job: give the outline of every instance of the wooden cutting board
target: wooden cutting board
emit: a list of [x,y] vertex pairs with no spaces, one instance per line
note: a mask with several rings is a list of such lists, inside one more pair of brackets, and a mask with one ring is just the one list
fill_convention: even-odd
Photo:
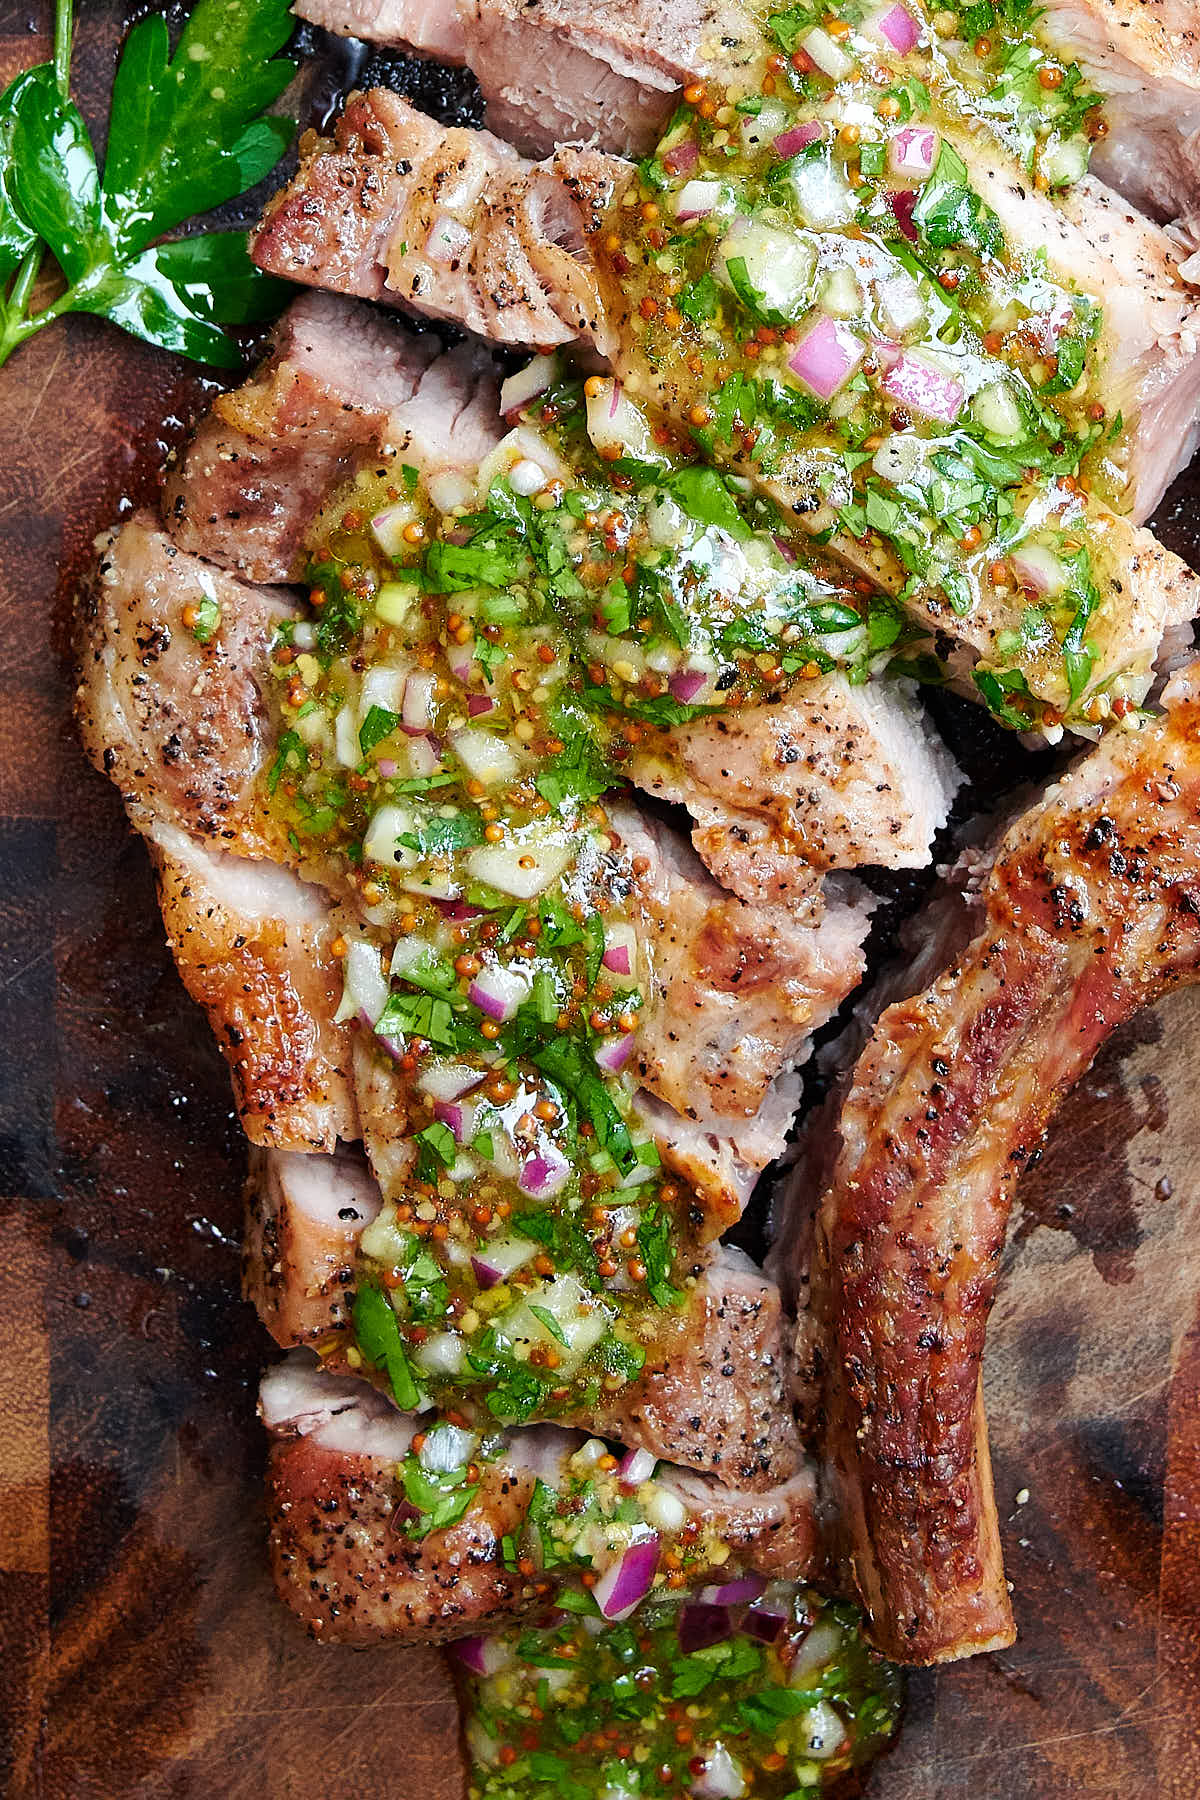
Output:
[[[451,1800],[465,1791],[450,1686],[436,1652],[318,1649],[276,1607],[265,1576],[260,1488],[264,1445],[253,1411],[256,1378],[271,1346],[237,1293],[242,1149],[219,1056],[166,957],[145,853],[127,831],[115,792],[83,762],[69,719],[68,601],[94,534],[153,491],[157,465],[207,391],[197,372],[87,319],[43,335],[0,372],[0,1038],[7,1051],[0,1077],[0,1690],[0,1788],[27,1800]],[[1005,1547],[1021,1635],[1011,1652],[912,1679],[904,1735],[867,1783],[874,1800],[1195,1800],[1200,1793],[1200,1303],[1200,992],[1167,1001],[1124,1033],[1060,1115],[1041,1163],[1024,1185],[986,1370]],[[96,119],[123,21],[116,0],[83,1],[75,92]],[[0,0],[0,77],[43,54],[25,6]],[[1159,518],[1169,542],[1196,555],[1198,481],[1182,482]],[[334,57],[301,102],[321,107],[345,68]]]

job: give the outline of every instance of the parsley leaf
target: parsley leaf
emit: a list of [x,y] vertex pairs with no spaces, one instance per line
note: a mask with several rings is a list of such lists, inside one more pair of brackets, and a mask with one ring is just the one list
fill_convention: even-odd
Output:
[[[153,343],[202,361],[232,368],[241,354],[221,326],[267,317],[283,303],[287,285],[264,276],[249,263],[244,233],[214,232],[167,244],[153,242],[194,214],[223,204],[267,176],[287,148],[295,128],[289,119],[257,116],[278,97],[295,71],[291,62],[274,58],[293,28],[286,0],[198,0],[172,59],[166,21],[156,12],[133,27],[120,58],[112,96],[107,162],[102,176],[83,116],[68,94],[71,6],[57,8],[55,61],[24,72],[0,98],[0,266],[7,274],[24,257],[22,273],[0,308],[0,363],[31,336],[67,312],[92,312]],[[67,283],[66,292],[32,316],[26,310],[44,251],[55,259]]]
[[360,1351],[373,1365],[386,1372],[397,1404],[403,1409],[412,1411],[419,1403],[419,1392],[406,1356],[396,1315],[381,1289],[368,1285],[360,1288],[354,1303],[352,1315],[355,1338]]
[[358,738],[361,752],[364,757],[380,742],[392,733],[400,723],[399,715],[386,708],[373,704],[369,709],[359,729]]
[[673,1261],[670,1216],[655,1203],[647,1209],[637,1228],[637,1242],[646,1271],[646,1288],[657,1305],[664,1308],[673,1305],[678,1298],[677,1292],[667,1280]]
[[1003,235],[999,219],[970,185],[966,164],[948,140],[943,137],[933,173],[912,211],[912,222],[928,245],[936,248],[965,246],[986,255],[998,255],[1003,246]]
[[445,1530],[462,1518],[478,1490],[478,1483],[468,1484],[466,1466],[448,1471],[432,1471],[425,1469],[416,1455],[410,1454],[401,1466],[401,1478],[406,1500],[417,1510],[418,1518],[404,1520],[404,1534],[413,1539],[422,1539],[434,1531]]

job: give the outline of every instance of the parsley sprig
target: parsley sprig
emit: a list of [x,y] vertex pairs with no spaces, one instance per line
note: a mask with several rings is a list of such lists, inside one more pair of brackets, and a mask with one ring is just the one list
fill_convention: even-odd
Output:
[[[69,94],[73,0],[56,0],[53,60],[21,72],[0,97],[0,364],[34,335],[68,313],[90,311],[139,337],[202,362],[229,367],[241,360],[238,347],[221,326],[251,323],[279,310],[287,286],[262,275],[250,262],[243,231],[215,231],[162,242],[186,220],[239,196],[271,172],[293,138],[293,120],[263,114],[285,89],[295,65],[275,56],[293,29],[287,0],[198,0],[172,57],[165,19],[152,13],[131,30],[118,65],[112,95],[106,162],[102,174],[84,118]],[[31,310],[40,278],[56,265],[66,286],[38,311]]]

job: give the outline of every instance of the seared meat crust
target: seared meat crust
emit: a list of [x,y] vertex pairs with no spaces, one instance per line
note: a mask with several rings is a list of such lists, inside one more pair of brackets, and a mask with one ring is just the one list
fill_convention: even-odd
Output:
[[1000,1553],[980,1393],[980,1364],[1013,1191],[1061,1097],[1117,1025],[1169,988],[1196,978],[1200,958],[1200,663],[1175,676],[1165,695],[1166,713],[1133,735],[1115,731],[1018,820],[1002,841],[980,898],[978,933],[956,963],[924,992],[885,1010],[857,1067],[840,1116],[840,1153],[817,1219],[814,1297],[825,1334],[823,1369],[827,1472],[843,1525],[847,1560],[880,1647],[901,1660],[933,1663],[1012,1642],[1013,1624]]
[[[518,1532],[538,1478],[555,1486],[568,1459],[585,1441],[582,1435],[547,1425],[511,1431],[498,1458],[483,1465],[479,1491],[460,1523],[414,1542],[401,1529],[407,1510],[397,1472],[417,1425],[363,1382],[314,1368],[304,1359],[291,1359],[264,1377],[259,1408],[273,1440],[268,1471],[271,1561],[278,1594],[316,1638],[343,1643],[443,1641],[500,1624],[537,1606],[547,1588],[504,1569],[500,1540]],[[694,1520],[729,1543],[735,1566],[798,1577],[813,1570],[818,1557],[812,1472],[805,1467],[771,1490],[747,1494],[694,1472],[661,1468],[656,1479],[683,1502]]]

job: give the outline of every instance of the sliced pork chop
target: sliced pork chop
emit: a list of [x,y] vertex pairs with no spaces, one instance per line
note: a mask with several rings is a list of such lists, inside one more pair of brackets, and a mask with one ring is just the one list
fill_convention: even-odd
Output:
[[464,346],[444,353],[436,337],[418,337],[373,309],[336,296],[314,293],[295,301],[278,324],[272,355],[246,385],[219,397],[202,420],[166,485],[163,508],[170,532],[181,546],[257,582],[300,580],[309,559],[304,537],[323,504],[356,473],[373,468],[384,478],[390,465],[403,462],[427,475],[474,470],[502,435],[494,366],[483,348]]
[[219,396],[166,480],[163,512],[176,543],[257,582],[287,582],[300,574],[302,531],[321,504],[367,458],[377,457],[389,436],[391,418],[412,398],[425,371],[442,348],[436,340],[393,329],[386,317],[333,296],[313,293],[291,304],[274,331],[271,354],[249,383]]
[[609,818],[633,864],[639,951],[650,972],[635,1038],[634,1066],[642,1084],[686,1118],[741,1123],[757,1115],[775,1078],[802,1059],[810,1035],[832,1014],[862,977],[861,945],[869,923],[867,904],[825,906],[819,891],[809,893],[809,921],[786,906],[749,904],[717,886],[687,844],[668,828],[619,801],[609,804]]
[[[403,1533],[407,1510],[397,1466],[408,1453],[419,1420],[401,1415],[367,1384],[321,1370],[302,1352],[266,1374],[260,1393],[260,1413],[273,1440],[268,1475],[272,1566],[279,1595],[316,1638],[343,1643],[446,1641],[521,1615],[546,1597],[548,1584],[504,1568],[502,1538],[518,1536],[537,1481],[560,1487],[568,1461],[588,1441],[580,1434],[545,1425],[512,1431],[494,1460],[482,1464],[479,1489],[460,1523],[415,1541]],[[775,1490],[749,1495],[696,1474],[664,1467],[654,1481],[700,1529],[698,1578],[705,1572],[703,1547],[718,1540],[732,1549],[724,1568],[803,1576],[817,1561],[813,1475],[803,1469]]]
[[1107,131],[1092,150],[1092,172],[1149,216],[1194,224],[1200,200],[1200,21],[1191,0],[1049,0],[1041,27],[1049,44],[1065,61],[1078,60],[1090,83],[1107,96],[1103,116]]
[[[691,1468],[721,1473],[723,1478],[753,1490],[776,1485],[793,1473],[799,1461],[799,1441],[791,1411],[788,1337],[777,1288],[739,1251],[723,1248],[698,1277],[692,1307],[667,1321],[668,1335],[653,1349],[638,1381],[616,1396],[605,1397],[582,1418],[568,1420]],[[334,1358],[333,1338],[348,1325],[359,1273],[359,1237],[381,1210],[381,1192],[363,1160],[343,1153],[333,1156],[269,1152],[253,1157],[248,1181],[244,1291],[282,1348],[319,1344]]]
[[348,1326],[355,1292],[359,1238],[380,1212],[382,1202],[378,1187],[363,1157],[343,1150],[335,1154],[298,1154],[274,1151],[251,1154],[245,1190],[246,1216],[243,1259],[243,1292],[276,1342],[286,1348],[322,1343]]
[[[75,704],[84,745],[94,764],[117,784],[134,825],[144,833],[156,817],[201,838],[237,842],[239,855],[273,855],[279,838],[259,800],[257,778],[268,756],[271,720],[255,673],[263,669],[277,625],[298,613],[290,597],[274,589],[251,587],[183,551],[143,512],[109,535],[78,607],[80,681]],[[218,617],[206,642],[201,642],[188,622],[190,612],[215,606]]]
[[451,321],[498,343],[547,349],[582,338],[605,349],[608,342],[586,243],[629,166],[596,152],[564,150],[540,165],[529,163],[492,133],[441,126],[387,89],[352,96],[336,126],[335,139],[307,144],[297,176],[269,205],[250,246],[260,266],[303,284],[407,307],[426,316]]
[[1179,274],[1183,254],[1162,229],[1097,180],[1088,176],[1054,200],[1030,189],[1022,175],[977,150],[970,160],[973,183],[999,217],[1012,247],[1045,257],[1051,274],[1095,298],[1103,310],[1103,362],[1096,385],[1110,413],[1121,412],[1129,427],[1117,456],[1125,463],[1127,510],[1138,523],[1151,515],[1174,475],[1189,462],[1200,439],[1200,316],[1196,290]]
[[350,1074],[350,1036],[346,1027],[333,1022],[342,990],[341,964],[331,948],[340,931],[325,893],[270,862],[228,855],[158,818],[150,824],[146,838],[155,864],[166,938],[188,993],[204,1007],[231,1072],[241,1123],[252,1143],[290,1150],[328,1150],[359,1135]]
[[452,65],[460,65],[466,61],[466,40],[456,0],[294,0],[293,9],[297,16],[337,34],[387,46],[402,47]]
[[1200,973],[1200,663],[1175,675],[1163,695],[1167,712],[1136,733],[1114,732],[1012,826],[1000,845],[977,903],[977,933],[953,966],[920,995],[887,1008],[857,1066],[839,1118],[840,1151],[817,1217],[813,1296],[824,1331],[823,1385],[830,1494],[844,1525],[846,1555],[879,1647],[900,1660],[935,1663],[1012,1642],[1013,1624],[1001,1559],[980,1392],[980,1364],[1015,1181],[1036,1151],[1057,1103],[1114,1028],[1158,995]]
[[900,683],[853,685],[836,673],[795,684],[780,700],[674,728],[628,760],[629,777],[644,790],[688,809],[697,824],[691,838],[701,858],[721,883],[747,902],[802,904],[824,870],[873,866],[898,868],[927,866],[935,833],[945,824],[959,777],[939,740],[932,735],[910,688]]

